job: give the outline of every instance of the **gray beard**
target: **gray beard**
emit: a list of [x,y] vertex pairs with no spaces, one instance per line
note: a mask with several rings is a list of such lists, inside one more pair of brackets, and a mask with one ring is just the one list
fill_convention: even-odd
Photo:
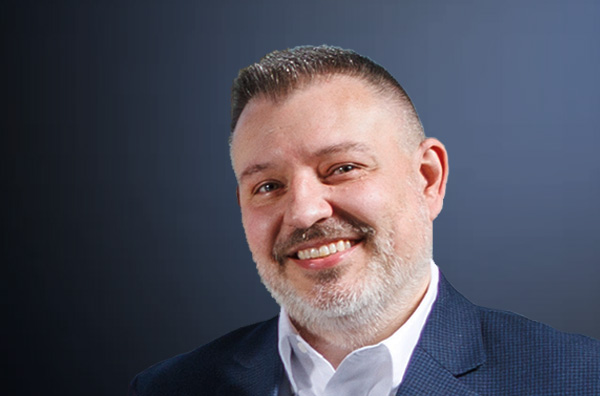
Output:
[[[428,273],[431,256],[431,243],[427,240],[425,251],[421,252],[418,257],[404,258],[398,256],[395,251],[393,234],[390,230],[386,235],[376,235],[372,226],[351,224],[349,225],[336,225],[323,232],[338,233],[351,227],[362,235],[364,247],[372,252],[373,259],[368,263],[360,282],[350,287],[339,284],[338,280],[343,274],[344,269],[335,267],[320,271],[314,275],[314,286],[310,297],[300,295],[289,283],[285,274],[285,267],[281,264],[278,269],[273,269],[273,262],[270,266],[258,265],[259,273],[263,283],[280,306],[284,308],[295,325],[313,334],[327,337],[330,342],[341,347],[355,349],[369,344],[375,334],[379,333],[392,320],[408,310]],[[282,264],[284,259],[277,255],[277,245],[274,249],[274,258]]]

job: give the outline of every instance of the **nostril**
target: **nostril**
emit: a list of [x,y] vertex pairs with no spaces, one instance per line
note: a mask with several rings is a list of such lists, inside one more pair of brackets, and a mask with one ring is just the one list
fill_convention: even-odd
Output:
[[296,228],[307,228],[316,223],[326,219],[332,216],[333,212],[332,206],[328,201],[328,190],[315,175],[312,169],[305,172],[297,172],[290,181],[286,195],[289,200],[284,221],[289,225]]
[[324,199],[317,199],[313,198],[302,202],[295,201],[289,205],[286,212],[285,221],[287,224],[297,228],[308,228],[316,223],[324,221],[333,215],[333,210],[331,205]]

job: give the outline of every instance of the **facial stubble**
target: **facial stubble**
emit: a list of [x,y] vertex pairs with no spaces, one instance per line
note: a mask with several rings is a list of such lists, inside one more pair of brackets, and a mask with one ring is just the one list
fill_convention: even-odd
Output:
[[[403,251],[413,252],[402,257],[396,253],[394,226],[390,224],[380,231],[365,223],[351,218],[330,218],[307,229],[296,229],[285,242],[275,243],[272,259],[265,263],[254,254],[261,280],[279,305],[285,308],[293,323],[298,327],[312,334],[321,335],[328,334],[330,341],[340,346],[354,349],[366,345],[396,316],[409,309],[427,274],[431,257],[430,223],[426,221],[424,208],[421,204],[412,221],[420,223],[415,228],[424,231],[418,246],[403,246]],[[371,258],[356,277],[357,281],[350,283],[344,282],[346,272],[350,270],[349,266],[337,266],[305,275],[312,285],[310,292],[299,292],[290,280],[287,266],[294,265],[284,254],[301,240],[305,242],[319,238],[344,239],[349,236],[358,239]]]

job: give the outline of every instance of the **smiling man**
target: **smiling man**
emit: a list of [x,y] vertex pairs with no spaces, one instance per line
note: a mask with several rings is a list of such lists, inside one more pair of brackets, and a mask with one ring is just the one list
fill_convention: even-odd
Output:
[[568,335],[519,316],[474,306],[447,284],[432,259],[432,226],[442,207],[448,173],[447,153],[442,143],[426,136],[413,105],[401,86],[382,67],[352,51],[326,46],[297,48],[269,54],[259,62],[241,71],[233,86],[231,158],[238,185],[238,197],[246,237],[261,279],[281,307],[280,315],[270,321],[240,329],[190,353],[162,362],[136,377],[130,388],[131,395],[369,395],[373,396],[437,394],[462,395],[488,395],[562,394],[595,395],[600,393],[600,343],[582,336]]

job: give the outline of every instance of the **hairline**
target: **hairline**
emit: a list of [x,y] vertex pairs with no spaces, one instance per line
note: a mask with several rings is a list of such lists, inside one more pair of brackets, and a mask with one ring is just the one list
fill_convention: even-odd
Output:
[[[327,81],[336,77],[348,77],[360,81],[377,96],[383,99],[389,110],[395,112],[402,121],[405,128],[401,133],[397,134],[398,142],[404,149],[414,149],[426,138],[422,124],[413,103],[403,89],[396,86],[389,81],[381,79],[377,81],[369,75],[353,70],[333,70],[310,74],[303,74],[293,83],[276,90],[264,90],[256,92],[252,97],[247,100],[238,117],[235,126],[231,131],[229,137],[229,145],[231,150],[234,135],[242,115],[251,102],[259,100],[267,100],[274,104],[282,103],[295,93],[323,81]],[[386,99],[392,102],[387,103]]]

